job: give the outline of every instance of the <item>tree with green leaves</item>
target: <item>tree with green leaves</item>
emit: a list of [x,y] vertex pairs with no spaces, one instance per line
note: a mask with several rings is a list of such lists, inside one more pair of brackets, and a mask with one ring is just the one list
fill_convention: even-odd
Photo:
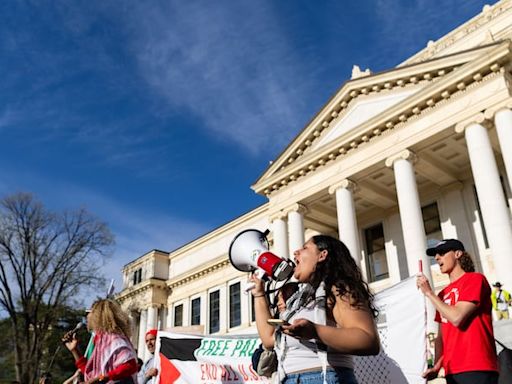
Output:
[[100,270],[105,260],[111,253],[113,242],[113,236],[106,224],[95,217],[84,209],[59,213],[49,211],[31,195],[26,193],[16,193],[0,200],[0,311],[8,313],[12,334],[16,379],[23,383],[32,384],[36,382],[44,354],[48,352],[48,342],[52,332],[57,326],[62,307],[73,302],[82,289],[97,287],[104,283]]

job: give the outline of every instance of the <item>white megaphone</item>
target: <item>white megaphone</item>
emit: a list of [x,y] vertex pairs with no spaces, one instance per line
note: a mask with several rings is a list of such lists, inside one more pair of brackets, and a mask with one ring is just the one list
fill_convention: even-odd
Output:
[[[293,273],[294,269],[294,265],[291,261],[283,259],[268,251],[269,245],[266,236],[269,231],[262,232],[255,229],[249,229],[243,231],[236,235],[231,244],[229,250],[229,258],[232,265],[237,269],[244,272],[254,272],[254,270],[260,279],[265,275],[273,280],[280,281],[288,279]],[[250,290],[254,286],[250,286],[245,289]]]

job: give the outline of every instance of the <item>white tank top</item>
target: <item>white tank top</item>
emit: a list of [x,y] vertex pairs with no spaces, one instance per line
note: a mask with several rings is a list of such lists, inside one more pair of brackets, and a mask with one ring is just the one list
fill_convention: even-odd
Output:
[[[281,333],[281,342],[276,342],[275,348],[278,359],[281,363],[285,373],[289,374],[300,371],[315,369],[315,368],[322,369],[322,364],[320,359],[317,354],[317,346],[314,339],[308,340],[298,339]],[[328,366],[333,367],[338,367],[353,368],[352,356],[335,351],[328,347],[327,354],[327,358]],[[300,309],[290,318],[289,322],[293,324],[293,320],[303,318],[308,320],[314,322],[314,301],[308,305]],[[336,324],[328,320],[326,324],[336,327]],[[276,336],[276,341],[280,338]]]

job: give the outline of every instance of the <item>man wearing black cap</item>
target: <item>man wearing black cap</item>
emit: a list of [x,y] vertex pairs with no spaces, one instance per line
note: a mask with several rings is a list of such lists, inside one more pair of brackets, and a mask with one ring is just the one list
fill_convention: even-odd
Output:
[[496,384],[498,380],[498,370],[492,323],[491,289],[486,279],[482,274],[474,272],[474,264],[459,240],[453,239],[441,240],[435,247],[427,249],[426,254],[434,257],[442,273],[448,274],[450,282],[437,296],[433,291],[428,280],[423,274],[419,274],[417,280],[417,286],[432,303],[436,310],[436,320],[440,325],[436,343],[435,365],[422,375],[428,379],[434,379],[442,366],[445,371],[447,384]]
[[508,305],[511,305],[511,297],[510,293],[503,289],[502,290],[502,285],[499,281],[493,284],[494,289],[491,296],[492,306],[494,311],[496,315],[497,320],[505,319],[509,319]]

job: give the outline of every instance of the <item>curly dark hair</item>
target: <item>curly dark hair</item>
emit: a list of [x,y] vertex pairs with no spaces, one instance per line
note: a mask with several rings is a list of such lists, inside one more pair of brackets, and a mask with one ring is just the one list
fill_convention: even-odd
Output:
[[458,260],[461,267],[465,272],[475,272],[475,268],[474,263],[471,257],[468,253],[464,251],[462,256]]
[[359,268],[356,264],[345,244],[339,240],[327,235],[316,235],[311,238],[312,242],[316,245],[319,251],[327,250],[328,254],[325,260],[317,264],[311,283],[316,288],[324,280],[327,297],[332,300],[336,300],[331,287],[336,287],[338,295],[342,297],[346,295],[350,296],[350,303],[353,307],[369,309],[375,318],[378,316],[378,311],[374,304],[374,296],[370,291],[367,283],[363,280],[361,272]]

